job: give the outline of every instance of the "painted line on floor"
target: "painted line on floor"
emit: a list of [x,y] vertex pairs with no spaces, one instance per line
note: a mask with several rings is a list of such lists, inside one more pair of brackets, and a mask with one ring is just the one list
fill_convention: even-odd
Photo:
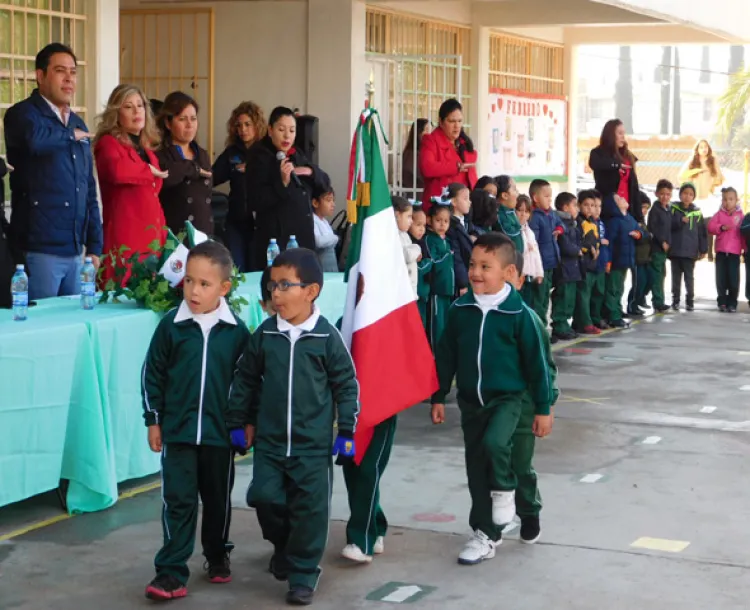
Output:
[[678,553],[684,551],[691,543],[687,541],[672,540],[647,537],[641,537],[629,545],[634,548],[638,548],[659,551],[674,553]]
[[642,444],[652,445],[657,444],[662,440],[662,438],[658,436],[650,436],[645,438],[642,442]]
[[584,483],[595,483],[602,479],[604,475],[598,474],[587,474],[581,478],[579,482]]
[[[29,524],[5,534],[0,535],[0,542],[4,542],[32,532],[70,519],[75,517],[93,513],[69,514],[65,513]],[[118,496],[118,501],[126,500],[137,496],[160,488],[161,481],[152,482],[129,490],[124,492]],[[246,456],[235,456],[235,463],[248,459],[251,455],[249,452]]]
[[709,414],[714,412],[718,409],[717,408],[716,406],[703,406],[700,410],[701,413],[704,413]]

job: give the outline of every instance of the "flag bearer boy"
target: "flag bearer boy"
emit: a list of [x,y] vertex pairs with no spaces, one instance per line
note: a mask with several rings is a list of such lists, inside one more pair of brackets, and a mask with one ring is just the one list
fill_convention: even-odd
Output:
[[[143,366],[142,389],[145,422],[148,427],[148,441],[152,451],[161,452],[163,546],[155,557],[156,576],[146,588],[146,597],[156,600],[167,600],[186,596],[189,573],[187,562],[193,551],[198,514],[199,494],[203,505],[201,539],[210,581],[214,583],[231,582],[228,554],[232,547],[228,540],[231,510],[230,496],[234,475],[233,451],[230,445],[230,431],[226,426],[227,399],[235,367],[249,340],[249,331],[230,310],[224,298],[231,287],[232,260],[229,251],[217,242],[207,241],[190,250],[184,280],[184,299],[180,306],[166,314],[156,329]],[[246,449],[245,431],[240,429],[232,432],[232,446],[241,452]]]
[[548,337],[538,317],[523,301],[519,293],[506,283],[509,265],[515,265],[515,248],[508,237],[497,233],[489,233],[477,238],[473,248],[469,273],[471,291],[459,298],[450,309],[446,327],[436,350],[436,362],[440,387],[433,397],[432,422],[438,424],[445,422],[445,400],[455,378],[464,439],[467,474],[472,504],[469,520],[474,534],[458,557],[459,564],[473,565],[493,557],[504,526],[511,522],[516,512],[515,493],[517,482],[512,466],[512,441],[527,399],[533,400],[535,413],[533,428],[535,436],[544,437],[550,433],[553,421],[552,407],[557,400],[556,367],[551,356]]
[[[314,251],[300,248],[285,251],[274,260],[268,287],[276,314],[263,322],[254,333],[238,366],[231,392],[228,426],[235,429],[249,424],[247,436],[255,448],[252,481],[247,494],[248,505],[255,507],[264,538],[275,546],[268,570],[279,580],[288,580],[287,604],[311,605],[321,571],[319,566],[327,541],[332,480],[332,454],[339,454],[338,465],[354,457],[353,437],[359,408],[359,389],[351,357],[338,330],[320,314],[315,302],[323,286],[323,275]],[[333,423],[338,420],[338,437],[333,440]]]

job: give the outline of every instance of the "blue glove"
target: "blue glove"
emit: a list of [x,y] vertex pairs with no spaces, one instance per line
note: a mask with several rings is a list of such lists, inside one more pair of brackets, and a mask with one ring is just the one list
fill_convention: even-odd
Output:
[[338,465],[343,465],[349,463],[351,463],[355,455],[355,444],[351,432],[344,430],[340,430],[334,443],[333,448],[332,455],[337,457],[335,463]]
[[232,447],[235,451],[241,455],[245,455],[247,452],[246,442],[247,443],[245,432],[244,428],[237,428],[230,431],[230,443]]

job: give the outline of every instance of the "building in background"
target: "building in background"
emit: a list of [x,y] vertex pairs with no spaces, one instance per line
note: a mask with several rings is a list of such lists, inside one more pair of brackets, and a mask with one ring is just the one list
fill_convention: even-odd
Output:
[[[112,88],[123,79],[143,86],[150,97],[163,98],[170,90],[182,88],[201,103],[201,143],[215,155],[223,146],[225,123],[232,108],[243,99],[253,99],[267,111],[279,103],[319,117],[319,163],[330,173],[337,191],[345,192],[352,128],[362,107],[371,73],[374,77],[375,105],[380,111],[388,139],[392,181],[397,187],[398,165],[409,125],[419,115],[436,122],[437,109],[444,98],[457,96],[465,103],[468,130],[479,148],[480,172],[492,167],[524,178],[547,171],[562,186],[573,186],[578,172],[577,140],[579,118],[593,124],[608,110],[602,89],[612,85],[609,73],[587,85],[586,96],[579,95],[581,67],[579,48],[591,45],[658,45],[744,43],[750,10],[747,0],[716,0],[691,7],[689,17],[671,0],[579,0],[573,4],[550,0],[395,0],[375,2],[356,0],[234,0],[230,1],[76,0],[0,0],[0,114],[28,94],[34,85],[33,58],[39,47],[55,39],[72,45],[82,62],[76,106],[92,127]],[[684,111],[683,122],[712,113],[696,87],[696,101]],[[633,120],[648,123],[649,94],[634,97]],[[652,70],[634,75],[649,92],[658,89]],[[684,99],[689,100],[693,86],[683,73]],[[691,61],[684,52],[680,61]]]

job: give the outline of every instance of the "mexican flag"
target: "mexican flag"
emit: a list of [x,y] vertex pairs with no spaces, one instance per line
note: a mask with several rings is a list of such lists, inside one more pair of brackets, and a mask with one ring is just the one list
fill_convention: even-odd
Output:
[[189,249],[200,243],[208,240],[208,236],[204,233],[198,230],[187,220],[185,226],[189,247],[186,247],[168,228],[168,233],[162,253],[162,259],[163,263],[159,272],[169,283],[173,287],[178,286],[184,279],[185,270]]
[[355,365],[360,388],[361,411],[355,437],[357,452],[355,463],[360,463],[372,438],[374,425],[428,398],[438,387],[434,361],[422,323],[407,271],[381,155],[378,132],[382,128],[376,111],[367,108],[361,115],[353,139],[351,152],[347,211],[352,230],[345,277],[348,287],[342,326],[342,334],[350,349]]

